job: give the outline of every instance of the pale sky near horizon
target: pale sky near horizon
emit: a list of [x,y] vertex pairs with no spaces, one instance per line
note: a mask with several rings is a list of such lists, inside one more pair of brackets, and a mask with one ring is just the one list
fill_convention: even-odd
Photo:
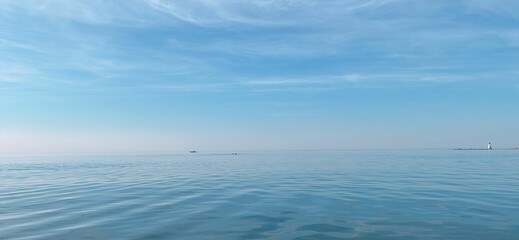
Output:
[[207,151],[358,149],[485,147],[489,140],[497,147],[519,147],[519,1],[503,0],[418,1],[414,0],[227,0],[213,1],[133,0],[123,1],[105,0],[0,0],[0,154],[21,153],[62,153],[157,152],[197,150]]

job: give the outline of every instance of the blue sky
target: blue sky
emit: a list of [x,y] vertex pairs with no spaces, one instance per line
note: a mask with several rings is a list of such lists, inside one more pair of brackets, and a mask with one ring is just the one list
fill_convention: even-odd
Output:
[[519,146],[519,2],[510,0],[417,1],[413,0],[253,0],[187,1],[141,0],[116,1],[104,0],[0,0],[0,153],[143,152],[185,151],[191,149],[212,151],[319,149],[428,148],[476,147],[493,140],[495,146]]

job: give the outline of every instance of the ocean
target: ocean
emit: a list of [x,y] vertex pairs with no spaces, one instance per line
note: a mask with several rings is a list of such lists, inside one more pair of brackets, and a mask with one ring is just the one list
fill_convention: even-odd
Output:
[[236,155],[217,153],[133,155],[75,155],[7,156],[0,157],[0,239],[130,239],[134,240],[155,239],[335,239],[471,239],[519,239],[519,151],[392,150],[388,151],[318,151],[240,152]]

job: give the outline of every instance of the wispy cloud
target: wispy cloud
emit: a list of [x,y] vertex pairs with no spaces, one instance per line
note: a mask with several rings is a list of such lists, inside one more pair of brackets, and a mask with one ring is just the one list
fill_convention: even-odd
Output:
[[[335,0],[315,1],[311,0],[247,1],[228,0],[216,1],[131,0],[122,5],[117,1],[45,0],[40,1],[22,0],[16,1],[0,0],[0,50],[3,56],[0,61],[2,80],[20,84],[34,84],[40,86],[67,85],[74,87],[172,86],[176,91],[213,88],[218,91],[228,88],[218,85],[231,83],[240,86],[273,86],[320,85],[397,82],[447,83],[481,78],[478,74],[491,71],[494,66],[476,62],[469,54],[495,49],[505,52],[502,48],[516,48],[519,44],[519,36],[512,24],[496,26],[485,21],[487,14],[494,14],[498,22],[505,18],[514,18],[519,7],[514,1],[462,1],[458,3],[432,1],[427,3],[407,0]],[[449,72],[434,70],[419,72],[415,69],[438,68],[446,65],[450,66]],[[495,71],[507,71],[515,66],[510,66]],[[466,12],[472,14],[470,19],[463,17]],[[246,81],[244,85],[240,79],[261,79]],[[375,69],[382,64],[385,69]],[[412,69],[403,73],[401,69]]]
[[415,73],[395,73],[393,74],[350,74],[331,76],[317,76],[294,78],[270,79],[266,79],[246,81],[245,83],[251,85],[302,85],[325,84],[338,84],[342,83],[351,84],[358,84],[365,83],[367,84],[375,82],[423,82],[444,83],[460,81],[470,79],[466,76],[456,75],[444,75],[421,73],[423,74]]
[[19,83],[25,81],[30,78],[33,78],[38,75],[38,71],[37,73],[34,69],[23,67],[25,66],[7,65],[0,65],[0,83]]
[[178,92],[224,92],[233,90],[237,86],[236,84],[222,83],[202,83],[198,84],[176,84],[158,85],[144,86],[147,88],[153,89],[159,92],[165,93]]
[[[129,0],[122,4],[116,1],[110,1],[94,0],[90,1],[72,0],[44,0],[40,1],[24,0],[14,1],[0,0],[0,8],[4,13],[27,14],[36,17],[46,18],[55,21],[67,20],[84,23],[93,24],[143,24],[155,22],[155,14],[147,10],[145,3],[139,0]],[[6,19],[13,18],[13,15],[4,15],[3,18]]]
[[148,4],[153,8],[175,17],[186,22],[207,26],[213,26],[233,24],[243,24],[261,26],[285,26],[307,24],[307,21],[301,21],[302,19],[307,18],[319,23],[324,19],[333,19],[345,14],[360,11],[365,11],[377,8],[394,1],[388,0],[348,0],[344,1],[330,0],[324,1],[302,0],[290,0],[268,1],[257,0],[247,1],[230,0],[218,1],[199,0],[184,2],[165,0],[147,0]]

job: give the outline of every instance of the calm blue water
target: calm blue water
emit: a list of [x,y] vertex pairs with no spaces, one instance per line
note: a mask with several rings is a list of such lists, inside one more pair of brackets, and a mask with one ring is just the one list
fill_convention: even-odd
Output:
[[494,239],[519,239],[519,151],[351,151],[347,152],[289,152],[245,153],[235,156],[227,154],[201,154],[101,156],[54,156],[0,157],[0,239],[237,239]]

